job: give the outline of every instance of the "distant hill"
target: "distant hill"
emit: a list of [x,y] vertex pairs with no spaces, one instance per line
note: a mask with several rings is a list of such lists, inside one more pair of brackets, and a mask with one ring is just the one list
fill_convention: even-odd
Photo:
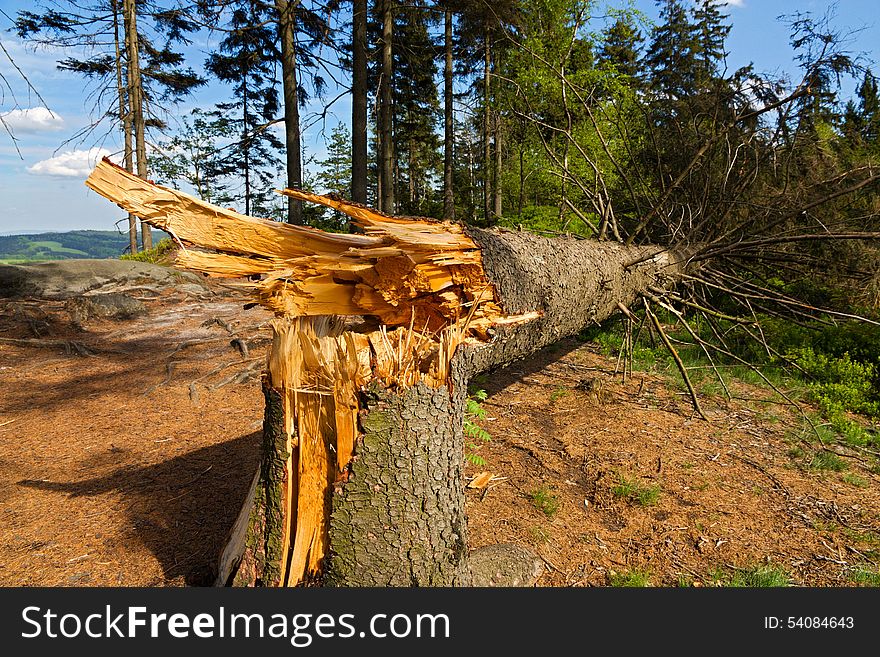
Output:
[[[0,236],[0,263],[10,263],[35,261],[92,258],[115,258],[128,252],[129,235],[114,231],[78,230],[76,231],[4,236]],[[169,235],[161,231],[152,230],[153,244]]]

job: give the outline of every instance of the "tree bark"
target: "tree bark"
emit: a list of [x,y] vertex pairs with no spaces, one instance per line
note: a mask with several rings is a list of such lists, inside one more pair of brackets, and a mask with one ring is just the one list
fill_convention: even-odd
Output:
[[448,221],[455,220],[455,209],[453,184],[454,164],[454,106],[453,83],[453,15],[451,9],[446,8],[444,14],[444,47],[445,57],[444,80],[444,180],[443,195],[444,203],[443,218]]
[[501,218],[502,214],[502,147],[501,122],[499,114],[496,112],[494,118],[494,144],[493,189],[493,209],[494,217],[496,221]]
[[[467,525],[464,509],[462,424],[468,380],[477,373],[512,362],[608,317],[652,287],[670,288],[684,272],[687,255],[654,247],[564,238],[550,239],[524,232],[471,229],[452,223],[394,219],[338,199],[291,191],[286,193],[347,213],[367,234],[332,234],[245,217],[178,192],[147,184],[105,161],[88,177],[88,186],[197,249],[181,250],[176,265],[209,274],[242,277],[263,305],[277,312],[264,383],[266,402],[262,464],[247,503],[223,554],[217,582],[271,586],[321,582],[341,586],[413,585],[452,586],[469,584]],[[342,321],[342,315],[374,316],[383,325]]]
[[491,123],[490,96],[491,41],[488,21],[484,28],[484,59],[483,82],[483,110],[482,133],[483,156],[482,167],[483,189],[483,218],[486,225],[491,225],[492,219],[490,203],[492,198],[490,174],[491,151],[490,144]]
[[[148,176],[145,140],[145,124],[143,108],[143,91],[141,74],[139,62],[139,38],[137,28],[136,0],[123,0],[125,39],[128,58],[128,95],[133,127],[138,176],[144,179]],[[141,221],[142,246],[144,250],[152,249],[152,239],[150,226]]]
[[[275,5],[278,15],[279,35],[282,53],[282,81],[284,104],[287,187],[298,189],[302,187],[301,142],[298,91],[298,76],[295,43],[296,24],[294,11],[299,2],[288,0],[275,0]],[[301,202],[288,196],[288,223],[298,225],[303,223]]]
[[380,211],[390,214],[395,213],[394,160],[392,89],[393,64],[392,55],[393,19],[393,0],[381,0],[382,40],[382,69],[380,85],[379,124],[380,139],[379,143],[380,147],[379,158],[381,185],[381,193],[379,207]]
[[[121,124],[124,142],[124,165],[127,171],[133,172],[132,147],[132,126],[131,115],[127,106],[127,86],[124,80],[123,70],[124,60],[121,44],[124,37],[120,38],[119,7],[119,0],[113,0],[111,7],[113,16],[115,69],[117,86],[119,119]],[[129,212],[128,216],[129,234],[129,250],[132,255],[138,252],[137,229],[137,221],[135,216]]]
[[368,167],[367,142],[367,9],[367,0],[353,0],[352,69],[352,163],[351,198],[355,203],[367,204],[367,171]]
[[467,561],[467,522],[464,508],[462,455],[464,448],[462,429],[464,395],[444,387],[435,389],[421,384],[398,391],[374,385],[360,395],[362,433],[347,481],[332,499],[333,508],[329,530],[329,556],[324,584],[334,586],[456,586],[469,584]]

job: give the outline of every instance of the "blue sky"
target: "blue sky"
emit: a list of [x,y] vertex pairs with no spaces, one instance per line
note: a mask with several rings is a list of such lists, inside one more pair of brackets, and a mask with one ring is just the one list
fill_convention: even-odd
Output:
[[[91,122],[92,90],[78,76],[57,70],[55,64],[63,53],[31,49],[8,31],[10,21],[0,13],[0,41],[29,78],[49,109],[25,86],[0,50],[0,73],[12,83],[15,98],[5,88],[0,93],[0,115],[15,128],[20,154],[5,133],[0,130],[0,234],[80,229],[112,230],[123,214],[117,208],[86,188],[83,182],[96,156],[120,150],[115,133],[101,130],[89,138],[65,142]],[[729,68],[734,69],[752,62],[758,71],[797,75],[789,44],[787,27],[776,17],[800,10],[822,15],[830,3],[826,0],[730,0],[727,8],[733,26],[728,40]],[[850,45],[851,50],[865,52],[872,66],[877,59],[880,30],[877,0],[838,0],[835,23],[843,32],[859,28]],[[350,103],[347,96],[335,104],[326,122],[306,128],[304,146],[307,154],[321,158],[325,152],[324,138],[338,121],[347,122]],[[182,114],[194,107],[209,107],[224,98],[225,88],[213,83],[179,108]],[[195,68],[199,69],[207,53],[214,48],[219,37],[203,36],[190,50]],[[18,0],[0,0],[0,8],[9,16],[34,5]],[[633,4],[652,20],[658,14],[653,0],[636,0]],[[844,93],[852,93],[856,82],[846,81]],[[327,95],[330,99],[338,93],[331,88]],[[624,2],[609,2],[609,6],[621,6]]]

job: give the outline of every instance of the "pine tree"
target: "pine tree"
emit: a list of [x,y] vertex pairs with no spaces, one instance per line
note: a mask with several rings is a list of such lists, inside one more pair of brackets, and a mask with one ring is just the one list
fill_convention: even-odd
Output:
[[857,89],[857,95],[859,99],[859,113],[861,121],[861,137],[868,146],[877,146],[880,141],[880,96],[878,96],[878,85],[877,80],[870,70],[866,70],[861,84]]
[[401,45],[394,60],[393,113],[395,152],[397,156],[395,181],[398,210],[401,214],[426,215],[425,203],[432,192],[431,181],[435,176],[439,165],[439,139],[435,128],[439,119],[439,102],[435,80],[439,52],[428,31],[429,20],[433,14],[428,14],[419,7],[408,7],[397,12],[395,24],[395,37]]
[[[317,163],[320,168],[315,178],[315,183],[322,193],[331,194],[345,197],[349,191],[352,174],[352,161],[350,143],[350,133],[344,124],[339,123],[332,131],[327,148],[327,157]],[[344,215],[336,211],[332,211],[332,222],[321,227],[325,229],[344,230],[347,226],[348,222]]]
[[219,52],[212,54],[206,62],[206,68],[221,81],[231,85],[234,100],[216,105],[237,135],[237,141],[229,148],[223,173],[229,176],[241,175],[241,185],[218,198],[218,202],[239,205],[245,214],[281,218],[278,196],[274,193],[277,172],[281,170],[281,163],[278,153],[284,147],[276,135],[267,127],[279,114],[279,103],[275,70],[275,64],[280,56],[272,23],[271,9],[267,4],[246,0],[234,0],[230,17],[225,26],[227,35],[219,45]]
[[[14,26],[19,36],[35,43],[73,51],[78,54],[58,61],[59,69],[77,73],[95,85],[95,92],[89,96],[97,99],[92,115],[99,118],[78,133],[77,138],[86,138],[99,129],[106,120],[116,123],[123,136],[124,147],[123,158],[127,169],[134,172],[136,160],[138,176],[147,177],[146,133],[148,129],[164,128],[166,109],[205,83],[204,79],[184,64],[183,55],[172,48],[175,44],[188,44],[188,34],[199,28],[188,12],[181,8],[168,9],[158,2],[123,0],[97,0],[91,4],[68,0],[67,2],[35,3],[35,11],[27,10],[18,12]],[[142,242],[145,249],[151,247],[151,232],[142,222]],[[136,224],[130,215],[132,253],[136,250]]]
[[713,83],[719,73],[720,66],[727,54],[725,50],[725,42],[732,26],[724,22],[726,18],[716,0],[700,0],[693,14],[694,26],[696,34],[695,53],[697,68],[695,78],[696,87],[700,90],[712,89]]
[[214,114],[207,113],[197,108],[187,117],[183,117],[181,129],[171,138],[159,143],[150,160],[150,168],[156,181],[162,184],[178,185],[184,183],[193,189],[198,197],[209,202],[228,195],[225,189],[226,185],[223,149],[235,135],[229,121]]
[[620,76],[624,76],[635,82],[640,72],[639,58],[641,45],[643,38],[630,15],[625,15],[618,18],[604,33],[604,39],[596,54],[597,64],[613,70]]
[[[311,89],[320,97],[326,84],[312,50],[328,41],[329,27],[321,12],[329,8],[321,6],[320,11],[308,7],[300,0],[274,0],[277,24],[278,38],[281,45],[280,64],[284,104],[285,148],[287,168],[287,186],[297,188],[303,187],[302,168],[302,144],[299,108],[309,100],[309,93],[303,79],[309,77]],[[304,224],[302,203],[288,196],[287,222],[295,224]]]
[[670,99],[684,98],[694,93],[696,89],[699,48],[699,35],[687,12],[682,0],[656,0],[661,7],[660,21],[651,33],[651,42],[645,59],[651,88],[658,97]]
[[496,93],[498,81],[492,76],[503,57],[502,51],[507,44],[507,32],[519,22],[523,7],[517,0],[497,0],[491,3],[480,0],[464,0],[459,3],[460,15],[457,53],[460,65],[464,73],[471,75],[473,80],[470,90],[474,103],[480,114],[481,153],[479,159],[482,194],[482,223],[489,225],[498,222],[502,203],[500,167],[502,163],[501,150],[501,121],[496,118],[498,108]]

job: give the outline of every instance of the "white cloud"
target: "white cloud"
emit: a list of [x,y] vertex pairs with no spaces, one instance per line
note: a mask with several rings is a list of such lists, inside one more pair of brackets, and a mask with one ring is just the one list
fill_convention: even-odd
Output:
[[726,5],[730,7],[736,7],[741,8],[745,6],[745,0],[717,0],[716,4],[722,4]]
[[81,150],[67,151],[48,159],[38,162],[27,169],[29,173],[36,175],[66,177],[86,178],[91,172],[100,159],[111,154],[109,150],[102,148],[92,148],[87,150]]
[[44,107],[37,107],[25,109],[15,109],[1,115],[4,123],[15,133],[31,133],[52,132],[60,130],[64,127],[64,122],[61,116]]

